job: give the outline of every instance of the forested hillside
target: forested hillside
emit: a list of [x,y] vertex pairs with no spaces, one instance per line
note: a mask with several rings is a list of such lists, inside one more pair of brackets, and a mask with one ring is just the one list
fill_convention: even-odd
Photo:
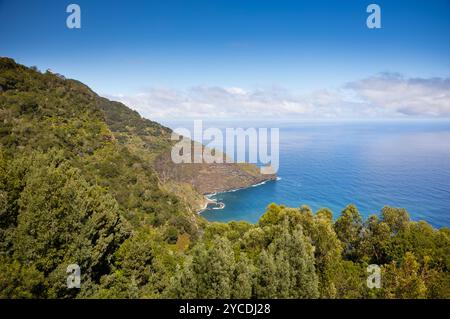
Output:
[[[427,223],[410,221],[406,210],[387,207],[364,221],[355,206],[349,205],[334,219],[331,211],[322,209],[314,213],[307,207],[289,208],[272,204],[256,225],[243,222],[209,223],[196,214],[195,207],[201,199],[199,190],[182,179],[163,178],[154,163],[160,163],[171,146],[171,130],[142,117],[122,104],[102,98],[78,81],[66,79],[60,75],[25,67],[7,58],[0,58],[0,298],[324,298],[450,298],[450,232],[448,228],[434,229]],[[368,264],[378,264],[382,271],[382,288],[370,290],[366,284]],[[81,289],[68,289],[66,285],[68,264],[78,264],[81,269]],[[249,181],[258,176],[247,168],[238,170]],[[190,171],[182,176],[196,175]]]

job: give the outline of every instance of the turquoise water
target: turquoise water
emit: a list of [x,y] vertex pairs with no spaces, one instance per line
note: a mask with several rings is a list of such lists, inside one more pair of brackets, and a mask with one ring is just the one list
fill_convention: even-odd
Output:
[[293,207],[306,204],[316,210],[322,207],[329,207],[336,217],[347,204],[354,203],[365,217],[374,213],[379,213],[384,204],[408,209],[413,220],[425,220],[434,226],[450,226],[450,122],[439,121],[377,122],[310,122],[263,122],[245,123],[240,121],[208,123],[203,126],[236,127],[280,127],[280,167],[278,173],[280,180],[268,182],[262,185],[236,191],[217,194],[211,197],[225,204],[224,209],[208,209],[201,214],[210,221],[222,221],[241,220],[256,222],[271,202]]

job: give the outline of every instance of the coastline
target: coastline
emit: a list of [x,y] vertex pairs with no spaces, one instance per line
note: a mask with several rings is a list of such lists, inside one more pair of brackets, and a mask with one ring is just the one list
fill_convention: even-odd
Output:
[[226,193],[233,192],[263,185],[271,181],[278,181],[282,179],[279,177],[274,178],[276,179],[268,179],[245,187],[241,187],[227,190],[219,192],[209,193],[203,195],[204,199],[204,203],[203,208],[196,212],[199,215],[206,210],[207,210],[209,204],[221,205],[217,208],[213,208],[216,209],[221,209],[225,208],[225,204],[221,202],[216,202],[218,201],[210,198],[211,197],[220,194]]
[[208,196],[212,196],[210,195],[205,195],[203,196],[204,202],[204,203],[202,207],[198,212],[197,210],[197,214],[200,214],[207,209],[208,205],[214,203],[215,205],[216,201],[213,200],[208,197]]

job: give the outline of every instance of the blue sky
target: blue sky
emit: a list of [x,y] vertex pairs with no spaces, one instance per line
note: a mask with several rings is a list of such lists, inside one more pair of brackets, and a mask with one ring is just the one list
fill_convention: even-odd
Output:
[[[386,102],[360,86],[377,84],[379,93],[387,87],[412,88],[418,93],[425,91],[428,95],[410,103],[432,99],[432,112],[417,111],[418,107],[401,106],[393,107],[400,97],[396,96],[390,107],[372,113],[373,117],[396,116],[446,116],[450,114],[449,98],[450,58],[450,0],[418,1],[364,1],[354,0],[332,1],[266,1],[262,0],[142,1],[103,1],[99,0],[43,1],[0,0],[0,55],[11,57],[26,65],[35,65],[44,70],[49,68],[68,77],[79,79],[101,94],[123,101],[150,117],[169,117],[174,111],[163,113],[154,111],[166,103],[176,106],[179,114],[194,109],[201,112],[225,110],[223,117],[240,116],[239,108],[258,114],[261,107],[267,116],[317,116],[320,105],[331,99],[328,108],[346,108],[338,116],[330,109],[330,116],[360,117],[372,110],[370,105]],[[82,28],[78,30],[66,28],[66,6],[71,3],[80,4],[81,10]],[[366,24],[366,6],[375,2],[381,6],[382,29],[367,29]],[[268,112],[269,106],[261,105],[266,99],[279,104],[283,112]],[[361,104],[365,109],[365,113],[358,114]],[[231,105],[223,105],[223,99],[228,100]],[[217,96],[222,102],[217,105]]]

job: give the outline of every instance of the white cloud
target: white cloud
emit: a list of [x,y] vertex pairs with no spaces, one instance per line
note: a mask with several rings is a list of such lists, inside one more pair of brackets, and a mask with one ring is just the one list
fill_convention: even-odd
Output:
[[377,109],[387,115],[420,116],[437,117],[450,116],[450,78],[432,78],[428,79],[418,78],[406,78],[399,74],[383,74],[347,84],[346,88],[355,92],[362,100],[371,105],[372,108]]
[[397,74],[382,74],[368,78],[348,83],[338,90],[320,90],[306,94],[297,94],[278,87],[250,90],[237,87],[213,87],[199,86],[184,90],[179,90],[164,88],[151,88],[134,95],[116,95],[107,97],[121,102],[135,109],[145,117],[152,119],[217,118],[364,118],[421,117],[439,117],[450,116],[450,79],[434,78],[429,79],[407,78]]

